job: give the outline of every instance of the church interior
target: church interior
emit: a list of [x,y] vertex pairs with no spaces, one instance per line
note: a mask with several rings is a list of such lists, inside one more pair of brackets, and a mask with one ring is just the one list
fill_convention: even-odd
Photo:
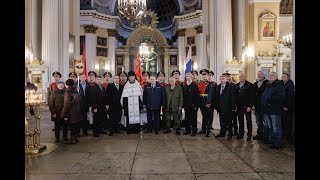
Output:
[[[199,72],[198,79],[200,83],[202,68],[213,71],[212,81],[220,85],[220,76],[225,73],[229,73],[233,83],[238,84],[240,74],[245,74],[246,80],[253,84],[258,81],[257,72],[263,72],[267,80],[274,71],[280,80],[284,73],[295,83],[295,0],[25,0],[25,79],[38,88],[31,98],[26,91],[26,136],[25,175],[27,180],[60,179],[106,180],[121,179],[179,180],[192,179],[204,180],[219,179],[295,179],[295,147],[294,143],[283,140],[281,149],[269,149],[270,145],[254,139],[249,141],[245,132],[243,140],[234,138],[230,141],[213,135],[209,137],[200,134],[193,136],[177,135],[173,133],[156,135],[151,133],[127,134],[123,132],[110,136],[103,134],[97,137],[92,136],[93,131],[89,129],[89,136],[80,136],[79,143],[71,145],[55,141],[54,126],[48,105],[50,96],[48,92],[54,79],[54,73],[59,72],[63,82],[69,79],[72,71],[79,76],[94,71],[104,84],[106,72],[110,72],[113,78],[123,72],[136,71],[138,55],[142,71],[148,71],[152,75],[157,77],[159,71],[165,74],[164,82],[169,83],[173,70],[179,70],[179,80],[184,82],[187,71],[186,65],[191,58],[191,69]],[[212,134],[219,134],[220,126],[219,114],[213,111]],[[252,112],[252,136],[257,135],[256,113]],[[197,113],[197,127],[201,130],[202,116],[200,109]],[[248,126],[245,122],[243,128],[247,131]],[[33,113],[28,113],[31,106]],[[33,147],[40,147],[33,152]]]

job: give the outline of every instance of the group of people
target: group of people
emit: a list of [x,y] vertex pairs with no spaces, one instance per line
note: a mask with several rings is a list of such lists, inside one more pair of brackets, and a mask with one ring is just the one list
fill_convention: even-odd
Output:
[[[80,128],[84,136],[88,136],[90,113],[93,119],[92,127],[94,138],[109,131],[109,137],[123,129],[129,134],[142,132],[159,134],[160,129],[164,129],[164,133],[170,133],[173,128],[178,136],[182,127],[186,128],[182,135],[191,135],[204,134],[208,138],[211,134],[214,110],[218,113],[220,121],[220,133],[214,137],[219,138],[227,136],[230,141],[234,135],[238,139],[244,139],[244,116],[247,124],[247,141],[254,139],[263,140],[264,143],[272,144],[270,148],[277,149],[281,147],[282,134],[287,138],[293,138],[292,112],[294,114],[294,86],[288,74],[283,74],[280,81],[276,72],[269,73],[268,81],[262,71],[258,71],[257,76],[258,80],[253,84],[247,80],[244,73],[239,73],[239,80],[238,84],[231,82],[231,76],[228,72],[221,75],[219,84],[212,81],[214,74],[211,70],[203,69],[199,72],[202,80],[198,80],[198,73],[195,69],[185,75],[185,81],[181,83],[179,70],[172,71],[168,85],[165,81],[165,72],[158,72],[156,76],[146,71],[142,73],[142,83],[138,82],[135,72],[121,72],[117,75],[112,76],[111,72],[105,72],[103,76],[105,81],[93,71],[88,72],[88,81],[85,74],[78,76],[74,73],[69,73],[69,79],[64,83],[61,79],[61,75],[58,71],[52,74],[55,80],[49,87],[49,97],[48,102],[52,119],[55,123],[55,131],[56,141],[59,141],[61,126],[63,130],[63,138],[67,143],[74,144],[79,142]],[[256,137],[252,137],[252,112],[254,108],[258,128]],[[202,125],[199,133],[197,126],[197,113],[200,108],[202,115]],[[71,138],[67,138],[68,126],[71,130]],[[185,113],[185,119],[181,120],[183,108]],[[143,121],[142,115],[146,115],[147,121]]]

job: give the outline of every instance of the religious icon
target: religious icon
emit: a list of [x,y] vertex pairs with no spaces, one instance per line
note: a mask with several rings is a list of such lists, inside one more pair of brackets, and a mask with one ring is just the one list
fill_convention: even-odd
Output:
[[78,74],[82,75],[84,72],[84,62],[81,60],[74,60],[74,71],[77,75]]
[[170,58],[170,65],[177,65],[177,55],[171,55]]
[[259,21],[259,39],[262,40],[275,40],[276,24],[276,16],[271,12],[267,12],[260,16]]

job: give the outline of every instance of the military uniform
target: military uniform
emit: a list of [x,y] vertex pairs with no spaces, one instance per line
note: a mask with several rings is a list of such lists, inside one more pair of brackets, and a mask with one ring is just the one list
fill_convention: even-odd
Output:
[[[48,88],[48,93],[47,102],[49,102],[50,96],[53,91],[57,88],[57,82],[52,82]],[[60,75],[62,74],[57,71],[55,71],[55,73],[54,71],[52,75],[54,78],[55,75],[59,75],[61,79],[62,76]]]
[[[176,81],[176,85],[181,86],[182,88],[183,84],[179,79],[177,80]],[[181,74],[179,70],[173,70],[171,74],[172,77],[174,74],[174,73],[178,73],[180,77],[180,73]]]
[[[198,87],[199,88],[200,98],[200,108],[202,115],[203,119],[202,120],[202,130],[198,133],[201,134],[206,134],[207,138],[209,136],[210,130],[212,126],[212,118],[211,120],[212,115],[211,115],[213,111],[212,112],[213,104],[212,105],[213,92],[212,83],[206,80],[205,81],[201,80]],[[200,75],[201,74],[205,71],[208,75],[209,73],[210,72],[206,69],[204,69],[200,71]],[[205,106],[209,103],[210,107]]]

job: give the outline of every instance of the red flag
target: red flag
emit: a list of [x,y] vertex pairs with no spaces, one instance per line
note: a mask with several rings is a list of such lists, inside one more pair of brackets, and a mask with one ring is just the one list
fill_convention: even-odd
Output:
[[84,73],[86,77],[86,80],[88,80],[88,77],[86,65],[86,50],[84,46],[83,51],[82,58],[84,65]]
[[140,48],[138,48],[138,51],[136,61],[136,69],[135,73],[137,77],[138,81],[142,87],[143,89],[144,87],[144,85],[142,77],[142,73],[140,59]]

